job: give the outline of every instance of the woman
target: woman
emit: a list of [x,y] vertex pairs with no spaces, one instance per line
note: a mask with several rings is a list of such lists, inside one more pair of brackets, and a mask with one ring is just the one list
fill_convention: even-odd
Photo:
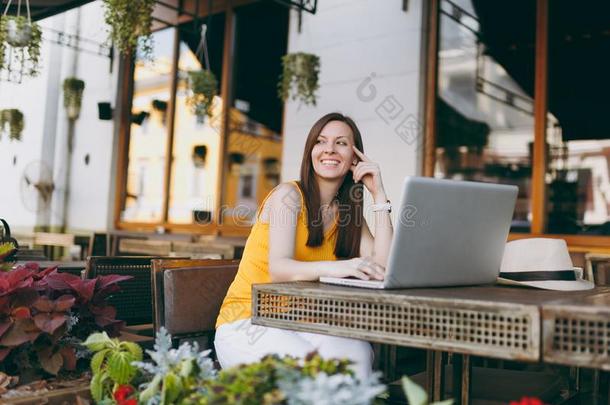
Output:
[[[390,207],[382,183],[379,166],[364,156],[361,135],[353,120],[338,113],[330,113],[319,119],[312,128],[308,136],[301,166],[300,181],[280,184],[266,197],[257,213],[256,222],[247,241],[237,275],[229,289],[218,316],[215,347],[222,368],[256,361],[265,355],[272,353],[302,357],[316,349],[322,357],[349,358],[354,363],[352,367],[358,377],[365,378],[370,374],[372,366],[372,350],[368,342],[351,339],[251,325],[251,285],[257,283],[308,280],[317,280],[322,276],[345,277],[382,280],[393,232],[389,212]],[[370,192],[374,200],[375,222],[375,239],[363,218],[362,201],[362,184]]]

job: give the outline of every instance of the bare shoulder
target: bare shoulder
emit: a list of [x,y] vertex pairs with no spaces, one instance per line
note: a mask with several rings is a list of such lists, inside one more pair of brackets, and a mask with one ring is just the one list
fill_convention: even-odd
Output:
[[286,214],[299,212],[302,204],[301,199],[301,195],[297,185],[291,182],[286,182],[280,184],[273,189],[269,197],[266,201],[261,213],[262,219],[267,223],[269,219],[269,213],[271,210],[278,211],[282,211]]

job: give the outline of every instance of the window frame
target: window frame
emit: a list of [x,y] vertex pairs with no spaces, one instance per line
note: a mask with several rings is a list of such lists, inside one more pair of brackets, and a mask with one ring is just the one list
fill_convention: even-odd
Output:
[[[536,19],[534,107],[534,137],[533,166],[531,184],[532,223],[530,233],[517,233],[511,232],[508,239],[512,240],[535,237],[541,237],[560,238],[566,240],[571,252],[582,252],[610,253],[610,236],[555,234],[546,233],[546,195],[545,178],[547,159],[545,152],[547,145],[546,137],[548,85],[548,20],[549,0],[536,0]],[[426,59],[422,65],[425,70],[424,121],[424,145],[421,172],[423,176],[433,177],[436,160],[436,137],[437,133],[436,118],[436,101],[438,93],[438,50],[440,34],[440,0],[431,0],[424,12],[424,20],[427,27],[427,35],[424,43]]]
[[[168,140],[165,161],[162,210],[162,220],[148,223],[123,221],[121,215],[126,194],[128,161],[130,134],[130,108],[133,97],[135,60],[132,55],[121,55],[116,108],[119,114],[116,119],[118,138],[118,152],[114,207],[114,228],[118,230],[143,231],[155,232],[163,231],[209,235],[244,236],[249,234],[251,226],[241,226],[230,224],[223,224],[220,215],[224,198],[224,181],[228,168],[228,162],[225,158],[229,133],[229,111],[233,101],[235,30],[235,12],[239,7],[258,2],[254,0],[227,0],[222,4],[213,5],[211,13],[225,12],[225,21],[220,96],[222,100],[222,108],[220,138],[219,178],[216,190],[216,208],[213,216],[214,220],[208,224],[178,224],[169,222],[169,205],[171,186],[171,158],[173,151],[175,130],[176,92],[178,84],[178,71],[180,40],[179,28],[175,27],[172,64],[171,93],[168,108],[167,134]],[[180,15],[178,25],[193,20],[186,15]],[[204,18],[210,13],[206,10],[201,10],[196,6],[199,16]],[[164,26],[154,31],[158,31],[171,28]],[[193,6],[192,1],[184,6]]]

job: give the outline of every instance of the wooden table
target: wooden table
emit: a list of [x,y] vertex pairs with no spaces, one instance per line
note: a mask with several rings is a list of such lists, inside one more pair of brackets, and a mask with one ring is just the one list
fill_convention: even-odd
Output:
[[399,345],[430,350],[428,369],[430,395],[435,400],[440,399],[442,386],[442,366],[440,352],[457,353],[455,366],[461,384],[454,384],[456,402],[468,404],[470,388],[470,355],[530,362],[542,361],[542,306],[599,296],[610,297],[610,287],[587,291],[565,292],[496,286],[481,286],[448,288],[389,290],[371,290],[322,284],[315,282],[296,282],[253,285],[253,324],[354,338],[381,343]]

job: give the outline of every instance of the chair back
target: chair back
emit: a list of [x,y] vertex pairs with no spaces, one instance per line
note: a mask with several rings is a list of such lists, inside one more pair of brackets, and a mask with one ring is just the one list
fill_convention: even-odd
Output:
[[116,307],[117,313],[116,318],[125,321],[127,325],[151,324],[153,320],[153,313],[151,283],[151,260],[162,257],[130,256],[92,256],[87,258],[85,278],[92,278],[112,274],[133,276],[132,280],[120,282],[121,291],[109,298],[109,303]]
[[173,260],[153,260],[154,327],[156,331],[163,325],[173,337],[201,335],[214,331],[216,321],[219,311],[228,289],[238,270],[239,260],[220,260],[210,259],[188,260]]

